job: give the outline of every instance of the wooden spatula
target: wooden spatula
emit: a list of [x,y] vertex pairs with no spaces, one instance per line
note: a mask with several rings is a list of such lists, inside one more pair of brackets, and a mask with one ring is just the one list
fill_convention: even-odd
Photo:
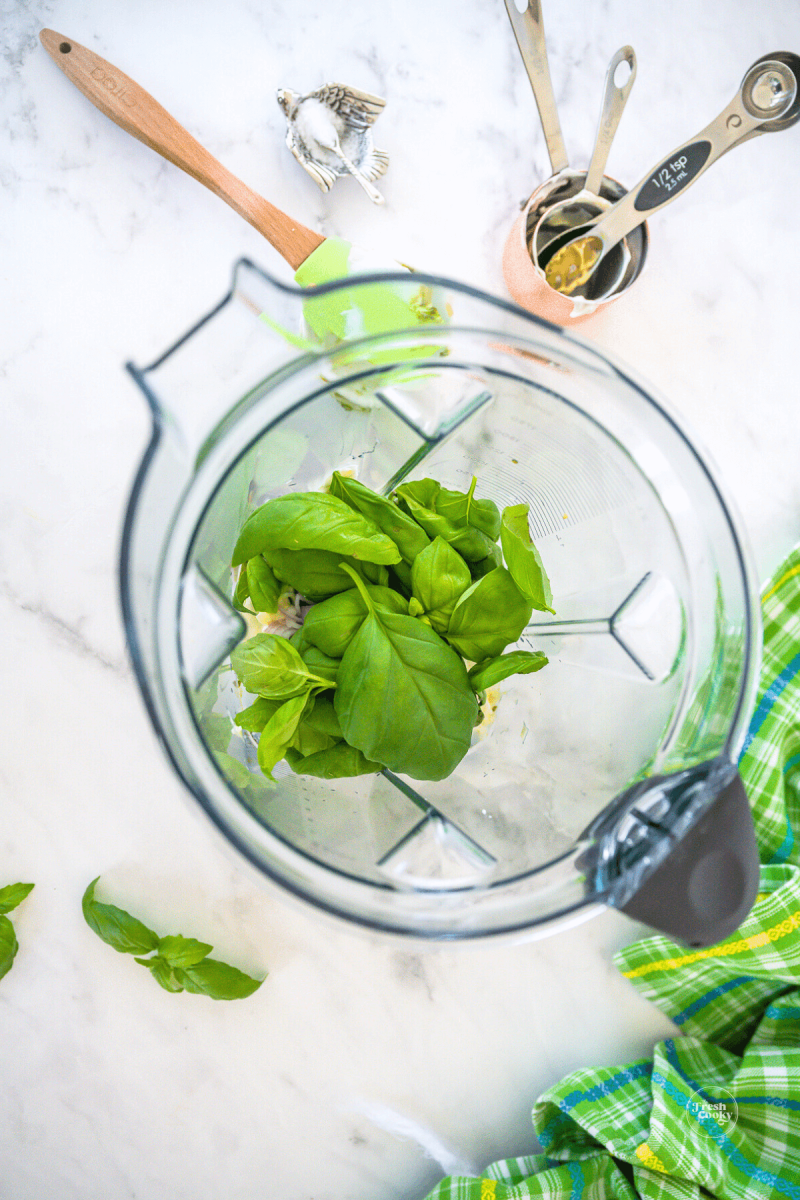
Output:
[[62,71],[98,109],[123,129],[207,187],[261,233],[294,270],[298,269],[326,239],[289,217],[238,179],[201,145],[147,92],[123,72],[77,42],[50,29],[40,31],[41,43]]

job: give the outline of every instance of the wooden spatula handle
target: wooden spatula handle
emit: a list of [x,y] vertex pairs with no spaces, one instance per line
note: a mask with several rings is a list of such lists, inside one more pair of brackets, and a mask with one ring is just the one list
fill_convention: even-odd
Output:
[[39,34],[42,44],[62,71],[98,109],[123,129],[210,189],[262,234],[295,271],[324,240],[322,236],[292,219],[255,192],[232,174],[185,130],[153,97],[120,70],[80,44],[52,30],[46,29]]

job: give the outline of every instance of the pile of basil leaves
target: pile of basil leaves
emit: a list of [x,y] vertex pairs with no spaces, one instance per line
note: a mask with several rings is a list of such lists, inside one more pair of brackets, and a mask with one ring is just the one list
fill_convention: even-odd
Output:
[[548,662],[543,653],[504,649],[518,640],[534,609],[552,611],[552,596],[545,569],[529,534],[527,504],[499,509],[490,499],[475,499],[476,479],[466,493],[447,489],[431,478],[401,484],[389,498],[336,471],[327,492],[289,494],[267,501],[246,519],[231,559],[240,568],[234,602],[241,611],[273,613],[288,586],[310,603],[302,626],[289,639],[263,631],[242,642],[231,654],[231,665],[246,691],[257,698],[234,719],[239,727],[258,735],[258,763],[269,782],[275,765],[284,758],[295,773],[330,779],[388,770],[422,780],[440,780],[449,775],[468,751],[486,689],[513,674],[536,672]]

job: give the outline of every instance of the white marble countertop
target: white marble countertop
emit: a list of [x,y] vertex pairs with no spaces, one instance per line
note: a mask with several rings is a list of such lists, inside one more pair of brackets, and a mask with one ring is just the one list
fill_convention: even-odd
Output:
[[[0,253],[3,275],[2,533],[3,727],[0,883],[30,879],[37,887],[13,918],[22,949],[0,985],[0,1193],[8,1200],[213,1200],[282,1196],[306,1200],[417,1200],[445,1173],[534,1149],[529,1113],[537,1094],[572,1068],[645,1056],[669,1024],[616,975],[610,955],[638,929],[612,912],[551,940],[424,950],[322,923],[241,873],[194,811],[156,743],[126,657],[117,597],[117,547],[128,490],[148,436],[148,416],[123,362],[148,362],[223,294],[239,254],[286,276],[274,250],[220,201],[111,124],[59,73],[36,39],[46,25],[91,47],[139,81],[242,179],[311,227],[502,295],[501,248],[520,201],[548,172],[543,138],[502,0],[411,0],[388,5],[316,0],[299,7],[271,0],[172,0],[108,5],[96,0],[32,0],[4,4]],[[651,260],[635,291],[580,332],[625,361],[673,402],[707,446],[739,508],[762,579],[800,536],[800,419],[796,402],[799,128],[739,148],[651,223]],[[545,5],[551,64],[568,150],[577,167],[588,162],[607,61],[626,42],[637,50],[639,75],[608,165],[628,185],[725,107],[753,59],[778,48],[800,50],[800,12],[791,0],[687,0],[579,0]],[[307,91],[333,78],[387,97],[374,140],[392,156],[381,209],[349,179],[324,196],[288,154],[276,87]],[[100,874],[110,897],[155,925],[208,939],[218,955],[269,979],[251,999],[229,1004],[167,992],[89,933],[80,913],[80,894]]]

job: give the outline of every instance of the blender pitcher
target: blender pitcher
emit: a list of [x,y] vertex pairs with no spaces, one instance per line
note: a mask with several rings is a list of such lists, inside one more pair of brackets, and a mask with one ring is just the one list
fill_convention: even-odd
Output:
[[[362,926],[429,939],[465,939],[510,932],[534,936],[587,917],[610,905],[696,946],[719,940],[741,923],[755,899],[758,859],[747,800],[735,766],[753,703],[759,656],[757,595],[738,527],[708,465],[669,410],[623,368],[563,331],[470,287],[412,272],[358,276],[304,290],[277,282],[247,260],[239,261],[229,295],[157,361],[144,369],[127,364],[151,405],[154,431],[129,499],[121,555],[122,610],[134,666],[154,726],[173,765],[211,821],[260,874],[312,905]],[[427,783],[383,773],[333,780],[303,777],[279,763],[271,789],[257,767],[256,738],[232,722],[250,700],[231,670],[229,652],[248,634],[245,619],[235,607],[231,554],[244,518],[272,496],[322,489],[336,469],[387,495],[402,481],[430,477],[463,492],[477,475],[477,494],[505,505],[528,503],[531,533],[551,580],[555,615],[535,612],[517,647],[547,653],[547,668],[500,683],[493,717],[476,731],[469,751],[448,779]]]

